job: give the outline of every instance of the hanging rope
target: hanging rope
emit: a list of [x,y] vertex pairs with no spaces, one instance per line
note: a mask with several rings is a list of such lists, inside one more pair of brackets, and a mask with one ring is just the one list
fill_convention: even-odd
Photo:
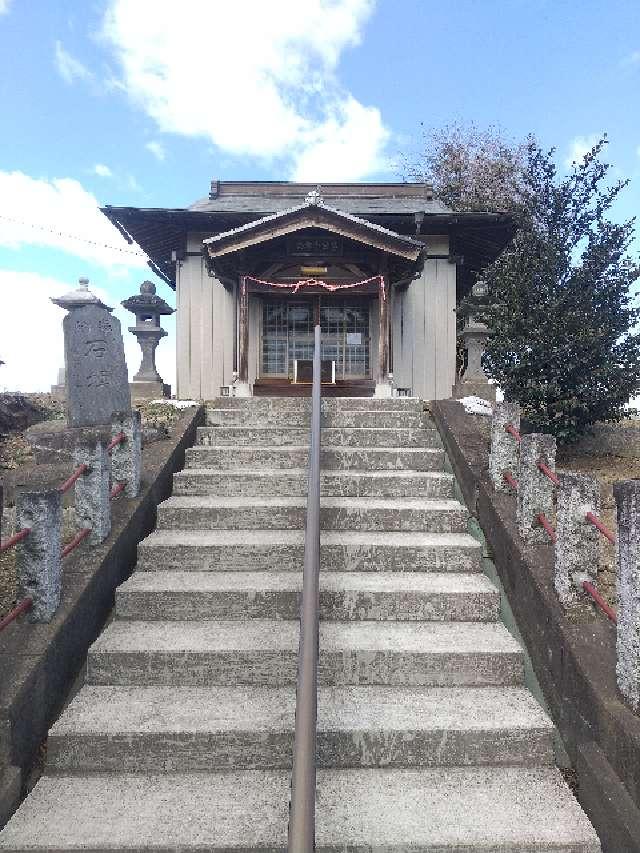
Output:
[[[277,289],[286,289],[295,294],[308,287],[321,288],[330,292],[357,288],[375,282],[381,283],[383,277],[380,275],[376,275],[361,281],[346,284],[332,283],[318,279],[312,278],[298,280],[297,282],[286,283],[263,280],[252,276],[243,276],[245,281]],[[380,288],[384,299],[386,299],[386,288]]]

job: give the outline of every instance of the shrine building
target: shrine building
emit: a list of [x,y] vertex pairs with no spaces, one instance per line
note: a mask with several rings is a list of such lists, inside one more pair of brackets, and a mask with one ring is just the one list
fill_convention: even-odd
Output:
[[129,241],[134,240],[147,253],[152,270],[176,292],[177,397],[207,399],[219,396],[223,387],[239,395],[309,393],[314,324],[321,325],[323,394],[357,396],[403,394],[430,399],[450,398],[456,375],[456,306],[485,268],[497,257],[516,231],[512,218],[504,213],[453,212],[435,198],[429,185],[417,183],[351,184],[307,184],[283,182],[212,181],[209,195],[186,208],[139,208],[106,206],[102,211]]

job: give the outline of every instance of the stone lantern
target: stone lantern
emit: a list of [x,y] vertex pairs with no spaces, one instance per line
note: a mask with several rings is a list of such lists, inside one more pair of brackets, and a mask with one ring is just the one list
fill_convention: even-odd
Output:
[[135,315],[137,325],[129,328],[138,341],[142,352],[142,361],[140,367],[131,384],[132,396],[138,398],[170,397],[171,389],[169,385],[164,384],[155,364],[155,354],[159,341],[168,334],[160,325],[160,316],[173,314],[174,311],[163,299],[156,295],[155,285],[149,281],[144,281],[140,287],[140,294],[132,296],[120,304]]
[[457,381],[453,389],[453,398],[460,399],[467,396],[477,396],[487,400],[496,401],[496,386],[489,383],[488,378],[482,365],[482,358],[490,332],[486,324],[476,319],[473,313],[474,304],[478,306],[485,304],[488,296],[488,285],[483,281],[477,281],[472,288],[469,312],[460,335],[467,353],[467,365],[464,372]]

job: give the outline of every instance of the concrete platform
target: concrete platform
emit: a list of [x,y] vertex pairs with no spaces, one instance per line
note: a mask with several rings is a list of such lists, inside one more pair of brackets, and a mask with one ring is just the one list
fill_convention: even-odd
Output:
[[[239,469],[191,468],[177,473],[174,477],[173,495],[282,496],[307,496],[308,473],[306,469]],[[344,497],[408,497],[419,496],[428,499],[453,498],[454,476],[443,472],[395,471],[328,471],[321,474],[321,494],[325,496]]]
[[[347,427],[428,428],[435,428],[433,422],[427,414],[417,411],[379,411],[368,409],[344,409],[323,413],[322,427],[337,428]],[[310,411],[282,410],[274,409],[261,411],[258,416],[248,410],[240,408],[230,409],[207,407],[207,426],[249,426],[253,425],[310,428]]]
[[[321,462],[323,470],[370,470],[389,470],[441,471],[444,463],[444,451],[436,448],[361,448],[331,447],[323,445],[321,449]],[[227,469],[231,468],[250,469],[258,467],[269,468],[304,468],[308,465],[309,445],[272,447],[206,446],[198,445],[186,451],[186,468],[202,467]]]
[[[302,572],[213,572],[165,571],[136,573],[116,591],[116,616],[121,619],[164,620],[235,619],[249,618],[297,619],[301,610]],[[320,614],[322,619],[338,621],[361,620],[434,621],[496,621],[499,613],[499,592],[485,576],[480,574],[358,573],[327,572],[320,576]]]
[[[323,770],[318,773],[316,842],[319,853],[347,850],[351,853],[465,853],[470,850],[497,853],[600,853],[597,837],[556,769],[475,768],[450,770],[444,775],[440,769],[402,770]],[[177,851],[285,851],[290,778],[287,771],[235,771],[220,773],[140,775],[126,774],[44,777],[8,827],[0,835],[0,851],[69,851],[82,849],[103,853],[114,850]]]
[[[122,685],[173,685],[196,686],[231,685],[282,686],[295,683],[298,647],[298,622],[259,619],[246,621],[112,622],[89,650],[87,666],[87,683]],[[320,626],[319,682],[324,685],[455,686],[514,686],[523,683],[523,652],[508,631],[500,623],[455,622],[364,622],[323,622]]]
[[[301,571],[303,566],[304,530],[193,530],[169,529],[155,531],[139,544],[137,570],[152,571],[175,569],[201,571]],[[377,532],[343,531],[321,531],[321,571],[398,572],[479,572],[480,543],[467,533]]]
[[[49,733],[46,772],[189,771],[241,767],[252,768],[291,768],[295,713],[295,688],[239,687],[185,688],[147,687],[84,687]],[[553,763],[552,723],[525,688],[408,689],[371,687],[325,688],[318,690],[318,760],[321,767],[389,767],[499,765],[533,766]]]
[[[329,428],[323,427],[321,433],[322,444],[331,447],[370,447],[381,448],[388,447],[423,448],[432,447],[437,448],[441,447],[440,437],[436,429],[388,428]],[[242,427],[206,426],[198,428],[197,444],[204,446],[250,446],[259,447],[300,446],[309,441],[309,429],[285,426],[269,426],[265,427],[247,426]]]
[[[364,498],[323,498],[320,509],[320,525],[326,530],[453,532],[466,532],[468,513],[461,503],[453,500],[426,500],[419,498],[386,499]],[[302,529],[306,522],[306,498],[187,496],[173,496],[158,507],[158,528],[163,529],[169,528],[192,529]]]

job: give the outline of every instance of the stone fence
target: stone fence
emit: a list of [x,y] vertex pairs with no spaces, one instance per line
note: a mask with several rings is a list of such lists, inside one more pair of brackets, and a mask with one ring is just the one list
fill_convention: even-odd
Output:
[[[111,530],[111,501],[123,492],[127,498],[135,498],[139,493],[141,466],[141,429],[139,412],[132,410],[113,414],[111,426],[112,440],[107,443],[93,434],[79,439],[73,453],[76,469],[60,487],[41,490],[20,487],[16,492],[16,533],[0,546],[1,551],[16,547],[17,606],[0,624],[1,629],[23,613],[30,623],[50,622],[58,607],[61,594],[62,560],[86,539],[91,545],[98,545],[108,537]],[[62,542],[62,496],[71,489],[75,489],[75,512],[78,532],[65,546]]]
[[[556,441],[553,436],[535,433],[520,435],[520,412],[518,404],[503,402],[495,406],[492,421],[489,472],[495,490],[515,494],[517,501],[517,519],[520,536],[528,546],[550,542],[554,547],[554,586],[562,607],[569,608],[586,595],[616,624],[617,676],[618,690],[634,711],[640,709],[640,480],[634,479],[614,484],[617,515],[617,532],[609,531],[599,519],[599,484],[596,478],[572,472],[555,473]],[[616,544],[617,612],[610,607],[598,592],[599,534]]]

